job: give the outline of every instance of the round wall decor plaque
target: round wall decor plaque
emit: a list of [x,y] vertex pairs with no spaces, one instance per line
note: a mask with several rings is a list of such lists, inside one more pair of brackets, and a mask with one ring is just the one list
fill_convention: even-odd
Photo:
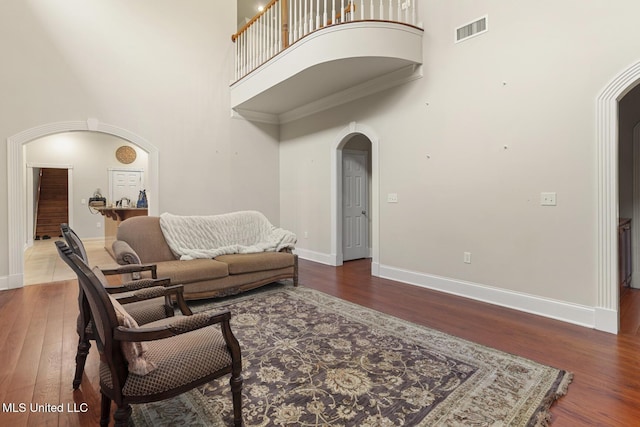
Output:
[[136,160],[136,150],[129,146],[120,146],[116,151],[116,157],[118,161],[124,164],[129,164]]

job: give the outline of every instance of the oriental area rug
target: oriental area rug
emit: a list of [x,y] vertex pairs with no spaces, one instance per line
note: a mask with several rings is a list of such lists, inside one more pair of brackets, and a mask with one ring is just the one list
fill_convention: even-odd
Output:
[[[489,348],[389,316],[301,286],[277,285],[213,303],[193,303],[193,311],[228,309],[232,315],[231,328],[241,344],[243,365],[243,415],[245,426],[512,426],[546,426],[549,422],[549,408],[556,399],[565,394],[572,378],[570,373]],[[133,406],[132,420],[136,426],[232,426],[232,408],[228,375],[170,400]]]

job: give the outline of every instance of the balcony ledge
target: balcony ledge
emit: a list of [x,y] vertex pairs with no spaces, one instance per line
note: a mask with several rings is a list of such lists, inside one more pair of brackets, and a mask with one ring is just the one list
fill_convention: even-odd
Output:
[[406,24],[383,21],[356,21],[325,27],[307,35],[241,79],[231,85],[230,92],[232,114],[249,120],[270,123],[286,123],[392,87],[422,77],[422,29]]

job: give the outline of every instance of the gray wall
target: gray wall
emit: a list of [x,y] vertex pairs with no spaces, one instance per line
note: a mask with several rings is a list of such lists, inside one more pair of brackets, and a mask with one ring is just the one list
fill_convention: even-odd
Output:
[[[640,3],[632,0],[609,2],[575,0],[523,2],[454,0],[445,2],[427,0],[421,6],[421,19],[424,23],[424,78],[281,127],[280,168],[287,171],[288,179],[281,179],[281,225],[298,233],[308,228],[309,238],[298,243],[303,249],[320,254],[330,254],[331,152],[341,131],[353,121],[373,129],[380,138],[380,264],[403,271],[506,291],[513,295],[531,295],[588,307],[596,305],[596,239],[597,175],[595,121],[596,98],[612,79],[639,59],[640,46],[636,18],[640,12]],[[454,28],[487,14],[490,20],[487,34],[454,45]],[[540,192],[557,192],[557,207],[540,206]],[[386,203],[387,193],[398,193],[399,204]],[[463,264],[463,252],[472,252],[472,264]]]

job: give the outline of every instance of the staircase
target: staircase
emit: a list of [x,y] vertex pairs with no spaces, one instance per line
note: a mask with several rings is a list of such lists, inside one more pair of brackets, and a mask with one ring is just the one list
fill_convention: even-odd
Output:
[[42,168],[40,171],[35,212],[34,240],[45,239],[61,236],[60,227],[60,223],[68,223],[68,172],[66,169]]

